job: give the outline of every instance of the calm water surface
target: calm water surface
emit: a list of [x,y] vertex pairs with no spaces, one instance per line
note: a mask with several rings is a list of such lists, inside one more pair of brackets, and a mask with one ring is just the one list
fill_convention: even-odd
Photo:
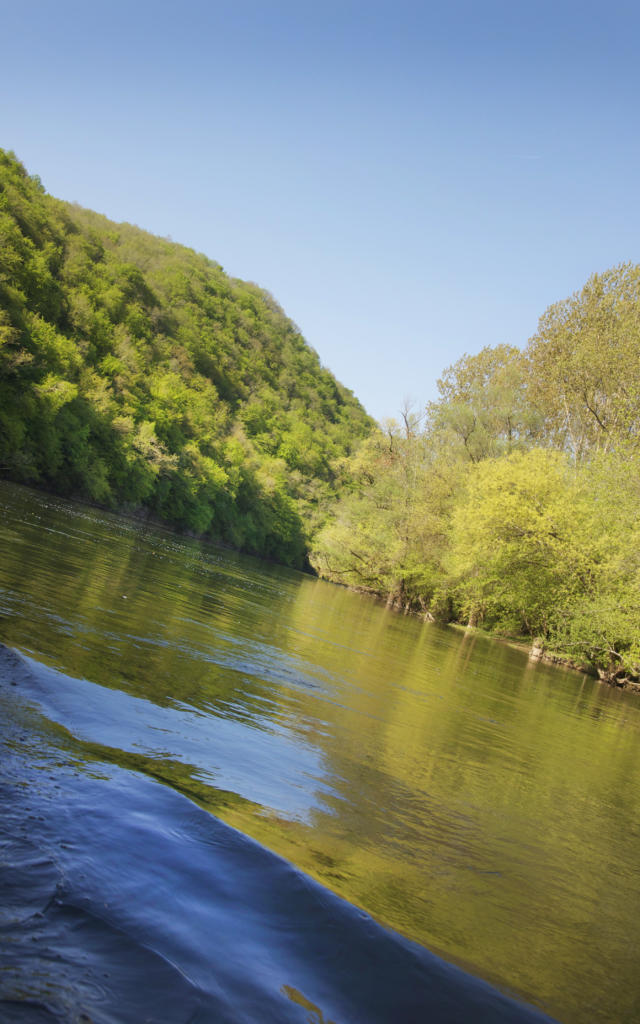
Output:
[[[347,1021],[475,1019],[460,1010],[420,1016],[421,981],[410,981],[415,947],[378,930],[354,908],[363,908],[381,924],[566,1023],[640,1020],[640,701],[577,674],[529,664],[525,656],[500,644],[396,615],[369,600],[318,580],[12,486],[0,485],[0,640],[21,653],[0,652],[3,712],[11,761],[2,836],[5,864],[18,873],[9,891],[22,893],[9,922],[14,952],[8,968],[7,1020],[49,1020],[52,1004],[64,1018],[64,985],[49,977],[50,999],[24,989],[24,952],[34,909],[56,892],[32,944],[69,964],[84,950],[83,990],[94,1020],[144,1020],[134,1001],[110,1017],[104,966],[134,940],[147,979],[180,957],[168,947],[157,964],[138,931],[156,923],[168,943],[199,945],[168,988],[173,994],[150,1019]],[[327,962],[338,928],[362,933],[371,947],[343,938],[334,976],[345,970],[339,998],[315,964]],[[207,945],[215,928],[243,944],[219,956],[217,980],[204,983]],[[93,918],[112,922],[108,938],[94,931],[70,953],[67,938],[88,926],[74,917],[91,903]],[[363,986],[363,970],[376,975],[375,956],[393,972],[395,994],[370,975],[361,1009],[348,1002]],[[221,1000],[215,1012],[198,1016],[196,993],[206,990]],[[278,1002],[267,1006],[260,976],[280,977]],[[215,878],[207,880],[203,847],[221,857]],[[329,905],[307,874],[350,903]],[[210,899],[219,923],[201,920],[204,891]],[[411,988],[415,1004],[403,1016],[397,1009]],[[266,854],[265,848],[282,856],[305,876]],[[463,974],[442,981],[464,990]],[[174,904],[161,909],[162,893],[174,893]],[[111,910],[95,911],[98,890]],[[311,952],[301,957],[300,927]],[[19,1016],[31,998],[34,1017]]]

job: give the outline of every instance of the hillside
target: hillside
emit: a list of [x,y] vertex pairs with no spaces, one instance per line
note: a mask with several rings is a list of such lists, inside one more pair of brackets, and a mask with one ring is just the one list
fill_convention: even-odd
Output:
[[53,198],[12,154],[0,150],[0,476],[119,509],[145,512],[180,527],[292,565],[304,566],[310,537],[319,529],[342,486],[342,466],[374,425],[352,393],[335,380],[271,296],[255,285],[228,277],[219,265],[190,249]]

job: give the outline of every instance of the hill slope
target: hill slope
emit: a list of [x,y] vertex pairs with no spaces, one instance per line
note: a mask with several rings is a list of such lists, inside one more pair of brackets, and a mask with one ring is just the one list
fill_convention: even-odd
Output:
[[352,394],[335,380],[271,296],[255,285],[229,278],[218,264],[187,248],[47,196],[38,178],[29,176],[14,155],[0,150],[0,476],[119,508],[143,509],[177,526],[213,536],[236,547],[298,566],[305,564],[308,539],[325,518],[327,509],[341,488],[341,464],[374,425]]

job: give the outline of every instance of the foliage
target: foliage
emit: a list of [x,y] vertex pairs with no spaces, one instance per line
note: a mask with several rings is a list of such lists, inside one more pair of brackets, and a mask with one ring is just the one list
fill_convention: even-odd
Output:
[[375,592],[399,607],[419,609],[431,617],[476,622],[504,635],[527,636],[589,661],[604,675],[640,674],[640,267],[625,264],[592,276],[581,291],[548,309],[525,350],[502,344],[459,359],[438,381],[439,398],[420,417],[405,408],[402,425],[391,421],[377,431],[352,394],[335,381],[270,295],[253,284],[229,278],[218,264],[180,245],[51,198],[11,153],[0,152],[0,475],[162,519],[186,529],[295,566],[311,564],[328,578]]
[[449,567],[465,613],[474,624],[484,620],[490,629],[548,637],[551,621],[558,609],[566,608],[575,595],[589,590],[600,554],[593,542],[586,492],[581,478],[562,453],[540,448],[481,463],[470,473],[464,498],[458,504],[454,514]]
[[441,399],[428,405],[429,423],[434,442],[445,446],[452,455],[476,463],[485,458],[509,452],[529,445],[536,437],[539,427],[537,411],[528,403],[526,365],[522,352],[513,346],[500,345],[493,348],[487,346],[474,356],[465,355],[446,371],[437,383]]
[[393,603],[423,609],[428,616],[478,624],[502,636],[527,637],[590,663],[605,676],[640,675],[640,348],[640,268],[624,265],[590,279],[581,292],[547,310],[525,352],[504,344],[458,360],[438,381],[439,399],[429,404],[423,424],[405,419],[404,433],[396,425],[370,437],[351,464],[354,487],[340,497],[333,518],[315,539],[311,561],[323,575],[388,596]]
[[594,450],[610,450],[622,443],[640,441],[640,267],[624,263],[602,274],[594,274],[581,291],[564,301],[551,306],[541,318],[537,334],[530,341],[527,352],[530,401],[538,407],[543,418],[545,436],[554,446],[569,450],[577,460]]
[[444,462],[435,458],[417,418],[406,410],[403,425],[391,421],[364,443],[352,464],[353,491],[341,501],[338,515],[316,538],[311,563],[327,578],[387,595],[390,602],[404,608],[426,608],[431,604],[438,585],[439,565],[446,542],[449,518],[458,473]]
[[640,456],[636,451],[626,450],[598,454],[579,468],[584,479],[588,503],[591,552],[596,565],[590,585],[576,593],[572,602],[565,608],[558,608],[550,630],[550,643],[559,650],[565,650],[585,658],[605,676],[640,675]]
[[11,154],[0,151],[0,473],[6,477],[113,506],[145,511],[181,527],[290,564],[304,566],[310,534],[322,523],[343,482],[341,466],[373,426],[354,396],[332,377],[270,295],[255,285],[229,278],[218,264],[182,246],[51,198]]

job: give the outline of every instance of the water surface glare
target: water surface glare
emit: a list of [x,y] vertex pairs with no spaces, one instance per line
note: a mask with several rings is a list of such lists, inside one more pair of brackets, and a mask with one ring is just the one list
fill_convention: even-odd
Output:
[[[94,1020],[145,1019],[134,997],[127,1016],[108,1016],[110,984],[99,971],[132,943],[131,963],[173,991],[172,1001],[143,1011],[157,1020],[310,1020],[322,1021],[516,1019],[498,996],[442,966],[361,917],[359,906],[382,924],[566,1023],[640,1020],[640,864],[637,845],[640,834],[640,701],[577,674],[530,664],[520,651],[397,615],[364,598],[304,575],[208,547],[170,533],[3,484],[0,488],[0,640],[23,655],[0,652],[11,802],[3,804],[2,859],[19,877],[20,906],[10,921],[9,966],[0,976],[4,1006],[27,1005],[17,980],[34,904],[43,913],[41,942],[74,965],[68,935],[86,935],[87,970],[49,998],[33,995],[33,1020],[52,1001],[62,1014],[66,990],[91,1006]],[[273,851],[354,906],[334,899],[263,848]],[[108,932],[86,925],[88,907],[95,919],[102,892],[110,908],[100,919]],[[136,991],[119,961],[112,971],[127,992]],[[172,983],[163,975],[168,961],[177,966]],[[168,947],[155,948],[148,937],[161,934]],[[339,929],[339,953],[328,951]],[[204,855],[217,850],[215,867]]]

